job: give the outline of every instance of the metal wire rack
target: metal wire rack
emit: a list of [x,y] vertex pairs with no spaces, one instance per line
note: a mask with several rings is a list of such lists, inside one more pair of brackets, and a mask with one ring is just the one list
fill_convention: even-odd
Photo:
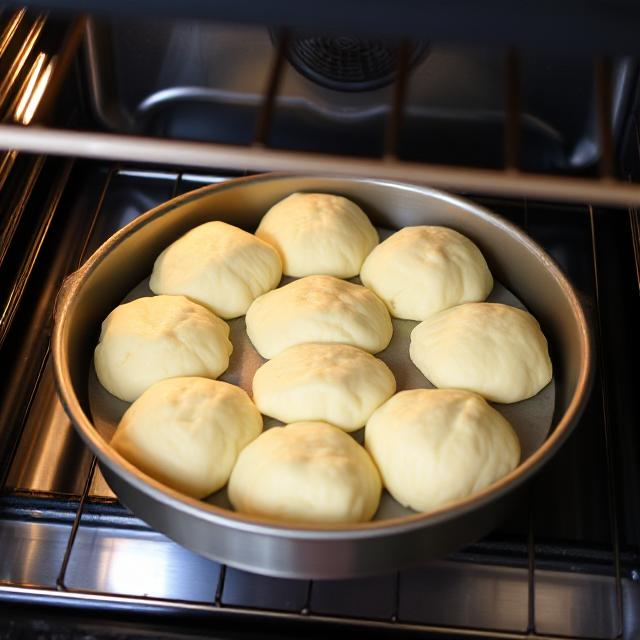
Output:
[[[601,630],[563,637],[620,637],[637,630],[638,539],[629,548],[626,530],[631,528],[627,506],[632,488],[620,481],[621,451],[627,441],[629,428],[616,409],[618,355],[608,350],[612,326],[606,311],[610,297],[611,260],[603,260],[621,229],[630,229],[639,274],[638,215],[635,207],[605,211],[596,205],[639,205],[640,185],[616,178],[611,129],[611,66],[605,59],[596,63],[601,159],[597,178],[578,178],[525,174],[518,170],[520,155],[520,110],[518,53],[512,48],[507,55],[505,87],[504,171],[446,167],[405,162],[396,156],[407,88],[410,42],[401,44],[386,133],[384,158],[367,159],[270,149],[268,143],[281,80],[287,36],[279,40],[251,147],[154,139],[9,124],[6,115],[15,112],[20,101],[13,93],[0,100],[4,121],[0,126],[0,146],[9,150],[0,157],[0,196],[5,204],[0,249],[0,273],[12,275],[3,284],[0,317],[0,350],[16,363],[0,389],[0,525],[7,521],[54,522],[69,527],[60,565],[50,586],[0,579],[0,602],[41,604],[123,614],[134,611],[159,620],[167,616],[204,623],[231,616],[284,623],[379,629],[399,633],[404,630],[459,637],[556,638],[544,621],[539,599],[541,577],[554,570],[568,576],[581,571],[613,580],[612,615]],[[226,599],[225,592],[235,571],[221,566],[207,602],[81,589],[69,582],[68,573],[79,532],[108,525],[126,531],[146,527],[113,501],[97,500],[90,495],[97,472],[95,457],[90,460],[81,490],[77,495],[52,495],[15,490],[5,482],[47,364],[50,320],[59,283],[85,259],[96,243],[96,232],[114,181],[135,172],[144,178],[150,157],[158,164],[174,195],[196,185],[186,168],[220,166],[230,170],[254,171],[275,169],[374,176],[427,183],[469,194],[508,197],[512,200],[484,200],[489,207],[514,211],[526,231],[535,235],[535,198],[594,203],[590,205],[552,207],[559,220],[577,215],[587,232],[593,314],[599,351],[600,368],[595,400],[600,417],[592,436],[602,445],[603,476],[598,478],[604,502],[599,511],[606,524],[608,543],[600,547],[562,544],[537,533],[535,494],[524,505],[524,533],[512,539],[490,538],[449,558],[445,563],[515,568],[522,572],[526,607],[522,623],[511,629],[461,625],[407,613],[401,596],[416,578],[401,571],[388,579],[383,617],[332,612],[318,605],[322,584],[308,581],[293,610],[284,611],[275,607],[243,607]],[[109,165],[90,214],[72,215],[74,175],[87,163],[52,159],[43,154],[125,161],[127,166]],[[37,106],[33,122],[47,123],[81,42],[85,21],[81,18],[67,31],[47,89]],[[46,30],[46,19],[17,12],[5,17],[0,38],[0,61],[21,28]],[[19,71],[23,96],[40,64],[34,50],[25,51]],[[199,184],[211,178],[198,174]],[[29,354],[28,358],[14,358],[14,354]]]
[[[388,116],[383,157],[367,158],[269,148],[269,136],[277,106],[278,91],[282,80],[288,37],[285,29],[279,38],[267,84],[265,88],[252,145],[248,146],[162,139],[152,137],[44,127],[35,128],[18,124],[0,124],[0,146],[5,149],[34,153],[201,168],[224,167],[230,170],[269,171],[276,170],[375,177],[429,184],[435,187],[511,197],[522,197],[612,205],[627,207],[640,204],[640,186],[616,177],[611,122],[611,64],[608,58],[597,59],[594,68],[600,160],[597,177],[577,177],[527,173],[520,170],[521,111],[519,58],[516,48],[510,48],[506,54],[504,94],[504,142],[503,169],[483,169],[475,167],[457,167],[406,161],[397,156],[399,134],[404,120],[405,101],[409,79],[411,42],[404,42],[399,46],[398,63]],[[67,50],[75,51],[86,19],[81,18],[69,37]],[[70,64],[70,55],[63,60]]]
[[[12,602],[36,602],[106,611],[136,610],[159,616],[169,613],[189,619],[213,619],[217,616],[251,616],[285,622],[308,622],[334,624],[399,631],[410,630],[441,634],[488,637],[554,637],[538,627],[541,612],[537,611],[538,591],[537,579],[550,567],[566,571],[568,566],[590,566],[588,571],[612,576],[614,587],[614,617],[604,625],[612,631],[611,637],[622,637],[625,630],[625,592],[631,585],[630,572],[635,563],[634,555],[621,551],[619,516],[620,495],[617,480],[616,428],[611,419],[607,369],[610,358],[603,350],[604,338],[599,333],[601,371],[599,391],[602,416],[600,425],[606,469],[604,494],[606,498],[603,515],[609,521],[610,549],[570,549],[560,544],[554,546],[535,541],[535,500],[529,499],[526,508],[526,536],[515,541],[489,540],[473,546],[450,558],[447,562],[517,567],[526,572],[526,626],[519,631],[506,631],[500,628],[460,627],[424,620],[416,622],[402,610],[400,593],[408,587],[402,582],[411,579],[401,572],[391,579],[390,588],[385,592],[390,601],[384,608],[385,618],[333,614],[314,609],[314,601],[322,589],[321,583],[307,582],[303,599],[296,604],[296,610],[284,612],[273,608],[244,607],[225,600],[226,582],[230,574],[226,567],[221,567],[215,584],[211,584],[211,598],[208,602],[140,596],[134,597],[111,592],[90,591],[68,584],[68,569],[78,534],[83,527],[118,526],[125,529],[144,526],[116,506],[113,518],[104,512],[106,502],[92,499],[90,493],[96,471],[96,460],[92,457],[80,496],[62,508],[55,501],[17,492],[7,494],[12,498],[3,517],[31,517],[34,499],[38,502],[37,511],[46,518],[63,521],[70,525],[64,553],[54,584],[46,589],[16,584],[0,584],[0,600]],[[105,176],[96,208],[85,221],[85,233],[77,242],[75,254],[66,271],[71,271],[81,263],[98,239],[92,237],[113,182],[132,172],[112,167]],[[589,232],[595,309],[600,310],[602,269],[600,243],[599,213],[591,207],[582,207],[580,215]],[[513,205],[527,231],[532,232],[531,221],[535,220],[534,207],[526,199]],[[170,192],[175,194],[197,185],[182,173],[172,174],[173,185]],[[488,206],[500,207],[500,201],[491,201]],[[145,175],[144,171],[133,171],[137,175]],[[63,215],[57,207],[57,215]]]

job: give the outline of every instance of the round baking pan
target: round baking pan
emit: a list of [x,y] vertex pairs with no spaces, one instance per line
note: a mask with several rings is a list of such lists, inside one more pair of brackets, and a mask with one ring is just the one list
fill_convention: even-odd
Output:
[[[502,519],[524,483],[552,457],[575,426],[587,399],[591,381],[591,349],[588,325],[574,291],[553,261],[535,242],[507,221],[468,201],[427,188],[380,181],[324,177],[301,177],[270,174],[240,179],[199,189],[165,203],[134,220],[104,243],[80,270],[66,280],[59,295],[52,344],[56,382],[63,405],[78,432],[98,458],[102,472],[121,501],[143,520],[183,545],[217,561],[267,575],[314,579],[352,577],[394,570],[439,557],[484,535]],[[236,513],[220,506],[187,497],[144,475],[109,446],[110,433],[95,427],[90,417],[89,386],[93,353],[104,317],[151,272],[154,260],[165,247],[193,227],[215,218],[253,231],[263,214],[275,203],[295,191],[336,193],[356,201],[369,215],[376,226],[391,229],[420,224],[449,225],[477,242],[497,280],[519,298],[539,321],[549,341],[554,368],[555,394],[552,425],[548,437],[512,472],[483,491],[429,513],[403,514],[356,525],[324,526],[289,525]]]

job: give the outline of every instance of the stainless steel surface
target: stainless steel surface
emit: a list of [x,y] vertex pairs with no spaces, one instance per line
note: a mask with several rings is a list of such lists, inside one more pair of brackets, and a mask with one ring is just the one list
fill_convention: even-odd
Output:
[[141,136],[98,133],[40,127],[36,129],[4,124],[0,124],[0,149],[12,149],[27,152],[76,157],[188,166],[209,169],[216,167],[246,171],[287,171],[334,176],[370,177],[432,185],[439,188],[468,191],[474,193],[570,202],[588,201],[597,204],[626,207],[640,204],[640,185],[611,179],[583,178],[530,174],[518,172],[422,164],[390,159],[381,160],[305,152],[209,143],[162,140]]
[[[527,573],[525,568],[499,567],[501,579],[498,583],[493,578],[498,567],[486,566],[477,566],[461,563],[435,563],[424,568],[406,572],[401,577],[399,586],[400,594],[400,603],[398,614],[401,619],[417,622],[429,621],[441,625],[466,627],[472,620],[476,628],[494,629],[498,631],[526,631],[528,622],[528,596]],[[460,598],[461,593],[465,594],[465,598]],[[496,618],[495,612],[500,612]]]
[[[238,567],[272,575],[296,577],[347,577],[381,572],[439,556],[485,533],[502,517],[510,501],[517,499],[516,489],[550,458],[568,435],[586,402],[590,378],[590,350],[587,324],[572,289],[546,254],[513,226],[468,202],[428,189],[382,182],[327,178],[299,178],[284,176],[257,176],[191,193],[152,210],[115,235],[66,283],[60,297],[53,340],[56,379],[65,406],[79,432],[101,461],[104,475],[121,499],[136,513],[153,526],[200,553]],[[143,476],[110,448],[89,421],[86,384],[91,354],[100,322],[133,286],[149,273],[153,260],[162,248],[190,228],[214,216],[249,228],[268,207],[292,191],[321,190],[343,194],[362,204],[377,226],[394,227],[420,223],[447,224],[473,237],[485,254],[497,279],[518,293],[540,321],[549,338],[560,375],[556,382],[556,427],[543,446],[511,474],[483,492],[437,512],[348,527],[294,528],[229,512],[210,505],[184,497]]]
[[[308,619],[330,620],[342,615],[398,631],[404,628],[484,629],[524,637],[527,633],[528,586],[526,568],[452,561],[431,563],[421,568],[364,579],[330,582],[285,581],[227,569],[218,606],[214,603],[221,570],[216,563],[206,561],[153,531],[84,527],[70,566],[69,584],[84,593],[56,591],[55,582],[70,527],[46,522],[11,522],[0,530],[0,596],[13,592],[17,598],[27,597],[34,588],[40,588],[40,601],[50,598],[93,602],[98,606],[164,608],[186,612],[197,608],[211,612],[242,611],[252,614],[279,612],[297,615],[304,611]],[[536,633],[554,636],[589,637],[613,637],[617,630],[613,627],[615,594],[612,578],[591,573],[576,574],[538,569],[534,591],[537,620]],[[639,630],[640,604],[637,584],[626,578],[621,582],[625,599],[625,628],[630,632]]]
[[573,635],[583,637],[615,637],[620,634],[616,624],[616,607],[615,578],[608,576],[573,574],[569,575],[554,571],[540,571],[537,575],[536,595],[534,605],[537,610],[545,612],[544,619],[539,622],[537,629],[540,634]]
[[[91,454],[77,434],[63,408],[56,392],[52,371],[52,362],[48,360],[32,404],[21,440],[21,445],[13,461],[6,484],[13,489],[76,495],[80,494],[91,463]],[[115,496],[98,470],[95,475],[89,495],[114,498]]]
[[102,526],[99,531],[87,526],[79,531],[65,578],[65,585],[67,589],[95,591],[105,593],[174,599],[197,602],[211,602],[220,575],[220,566],[216,563],[201,557],[155,532],[150,531],[120,530]]

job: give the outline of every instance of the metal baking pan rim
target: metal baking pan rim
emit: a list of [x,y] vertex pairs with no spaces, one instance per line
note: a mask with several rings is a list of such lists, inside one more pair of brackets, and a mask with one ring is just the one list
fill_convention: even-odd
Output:
[[407,532],[458,517],[477,509],[508,493],[527,480],[551,457],[568,437],[583,411],[593,382],[593,349],[584,310],[572,288],[553,259],[513,224],[480,206],[439,190],[377,179],[350,179],[356,183],[390,185],[399,188],[428,194],[486,218],[523,244],[542,261],[564,292],[579,320],[581,365],[574,394],[564,414],[547,439],[528,459],[509,474],[482,491],[450,503],[435,511],[352,525],[308,525],[298,523],[294,526],[266,518],[248,517],[184,495],[145,475],[111,448],[97,431],[81,406],[71,384],[69,368],[64,351],[68,328],[63,319],[79,287],[115,246],[157,217],[213,191],[235,188],[241,183],[280,180],[301,177],[294,174],[269,173],[261,176],[249,176],[201,188],[161,204],[138,217],[113,235],[93,254],[81,268],[66,279],[60,291],[56,307],[52,346],[56,387],[65,411],[76,424],[82,438],[98,457],[100,463],[123,476],[126,481],[156,500],[199,518],[204,517],[212,523],[251,533],[305,540],[330,540],[367,538]]

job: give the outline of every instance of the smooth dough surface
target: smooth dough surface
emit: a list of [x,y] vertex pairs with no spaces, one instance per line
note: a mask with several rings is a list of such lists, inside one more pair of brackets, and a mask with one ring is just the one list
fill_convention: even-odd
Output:
[[196,498],[203,498],[225,485],[240,451],[262,432],[262,417],[244,390],[228,383],[197,377],[179,377],[161,381],[148,388],[126,411],[111,442],[112,446],[129,461],[150,476],[179,491]]
[[264,364],[256,371],[253,381],[253,399],[261,412],[286,423],[301,421],[325,421],[348,432],[361,428],[376,408],[394,394],[396,387],[395,377],[386,364],[365,351],[348,345],[315,343],[292,346]]
[[243,315],[255,298],[276,287],[281,279],[282,267],[280,258],[276,250],[270,245],[244,230],[220,221],[212,221],[196,227],[174,242],[159,255],[155,262],[149,285],[153,292],[159,294],[183,295],[206,307],[222,318],[229,319]]
[[516,434],[505,418],[478,395],[465,391],[416,389],[398,393],[378,409],[369,420],[365,428],[365,445],[382,475],[384,486],[398,502],[417,511],[431,511],[451,501],[465,497],[483,489],[510,472],[517,466],[520,456],[520,445]]
[[124,401],[131,402],[140,396],[150,385],[163,379],[181,376],[200,376],[215,379],[227,369],[233,348],[229,338],[229,325],[203,307],[182,296],[160,296],[141,298],[119,306],[111,312],[103,322],[100,338],[94,354],[94,363],[98,380],[112,394]]
[[371,519],[377,510],[381,494],[381,482],[379,474],[368,453],[350,436],[338,428],[323,422],[299,422],[282,427],[274,427],[264,432],[241,452],[229,480],[229,498],[235,509],[241,512],[285,521],[313,523],[342,523],[363,522]]
[[299,344],[315,342],[327,342],[353,345],[371,353],[376,353],[384,349],[390,342],[393,330],[390,316],[383,302],[367,288],[330,276],[319,275],[302,278],[257,298],[248,310],[246,317],[246,329],[251,342],[263,358],[271,359],[286,348]]
[[403,319],[422,320],[439,311],[466,302],[483,301],[489,294],[493,286],[493,279],[482,253],[472,241],[455,230],[439,226],[413,226],[403,228],[385,240],[372,251],[363,264],[360,276],[363,284],[374,291],[387,305],[392,316]]
[[255,234],[276,248],[282,258],[284,274],[297,277],[319,274],[347,278],[358,275],[364,259],[378,243],[378,234],[367,216],[358,205],[343,197],[334,195],[313,193],[294,193],[272,207],[262,219]]
[[518,402],[536,394],[550,382],[552,375],[552,366],[548,351],[547,341],[534,317],[527,312],[507,305],[494,303],[469,303],[440,312],[415,327],[411,334],[410,357],[421,372],[438,388],[453,388],[474,391],[491,401],[506,403]]

